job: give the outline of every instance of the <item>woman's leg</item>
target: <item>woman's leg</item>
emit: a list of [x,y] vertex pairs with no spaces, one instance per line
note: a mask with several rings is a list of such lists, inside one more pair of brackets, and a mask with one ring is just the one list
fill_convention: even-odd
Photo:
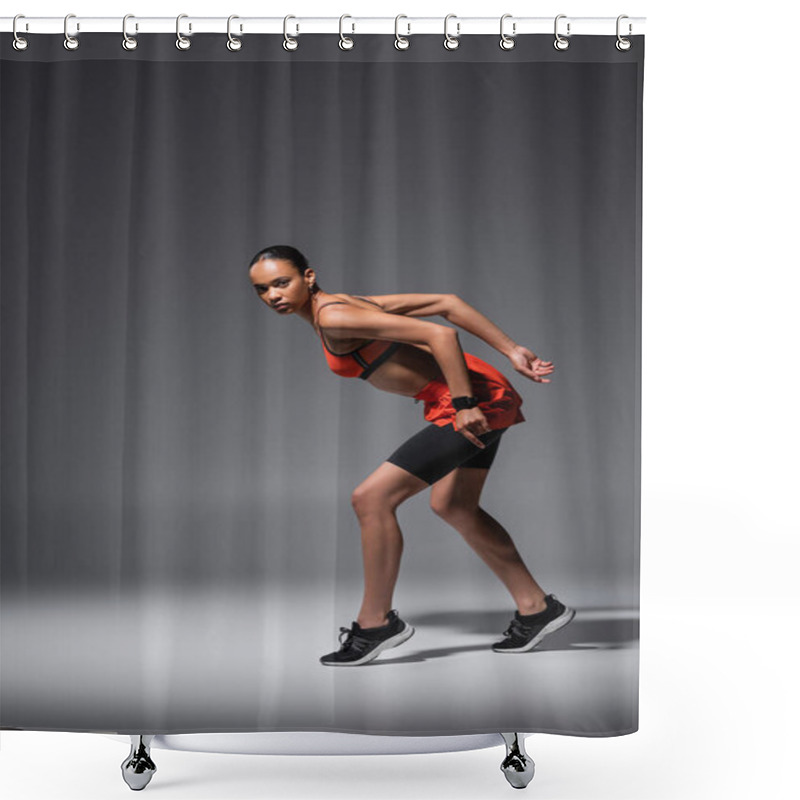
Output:
[[427,482],[395,464],[385,461],[354,490],[351,501],[360,523],[365,584],[362,605],[357,618],[358,623],[363,629],[386,624],[386,616],[392,607],[392,598],[398,575],[403,546],[403,540],[396,516],[396,508],[406,499],[429,487]]
[[361,627],[376,627],[386,624],[386,615],[390,611],[403,548],[403,539],[396,517],[396,508],[405,500],[430,486],[466,460],[491,459],[503,430],[493,430],[478,437],[487,446],[485,450],[479,448],[451,427],[429,424],[400,445],[386,460],[355,489],[352,496],[352,505],[358,517],[361,529],[365,582],[364,596],[357,621]]
[[507,587],[517,605],[520,614],[527,615],[537,613],[546,608],[545,593],[529,572],[509,534],[500,523],[479,506],[479,500],[489,469],[462,466],[455,469],[433,484],[430,503],[434,512],[454,527]]

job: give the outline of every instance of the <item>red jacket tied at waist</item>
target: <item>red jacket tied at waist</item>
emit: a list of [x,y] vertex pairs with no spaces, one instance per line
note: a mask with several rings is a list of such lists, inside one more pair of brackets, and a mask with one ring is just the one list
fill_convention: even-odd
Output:
[[[520,409],[522,399],[505,376],[490,364],[471,354],[464,353],[472,388],[472,394],[478,399],[480,408],[484,414],[492,430],[508,427],[514,424],[524,422],[525,418]],[[415,400],[424,400],[424,419],[439,426],[453,424],[454,429],[456,413],[452,406],[450,391],[445,381],[434,379],[427,384],[415,395]]]

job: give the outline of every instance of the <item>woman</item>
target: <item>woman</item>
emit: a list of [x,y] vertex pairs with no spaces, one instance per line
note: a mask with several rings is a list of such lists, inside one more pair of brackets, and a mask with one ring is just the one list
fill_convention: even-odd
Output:
[[507,587],[518,607],[502,641],[491,646],[498,653],[519,653],[531,650],[547,635],[567,624],[575,614],[551,594],[547,596],[529,573],[507,531],[478,505],[480,494],[504,431],[525,420],[519,408],[523,401],[500,371],[478,358],[462,351],[456,329],[418,318],[439,315],[479,337],[508,357],[517,372],[537,382],[548,383],[554,366],[512,340],[482,314],[452,294],[402,294],[365,297],[325,293],[304,256],[293,247],[280,245],[263,249],[250,261],[250,279],[261,300],[281,315],[296,315],[308,321],[320,336],[330,369],[344,377],[360,377],[382,390],[425,400],[424,415],[429,424],[401,445],[353,491],[351,500],[361,528],[365,583],[362,607],[352,628],[340,628],[340,650],[321,657],[321,663],[332,666],[361,666],[413,636],[414,630],[391,606],[404,543],[395,512],[401,502],[431,486],[431,509],[456,528]]

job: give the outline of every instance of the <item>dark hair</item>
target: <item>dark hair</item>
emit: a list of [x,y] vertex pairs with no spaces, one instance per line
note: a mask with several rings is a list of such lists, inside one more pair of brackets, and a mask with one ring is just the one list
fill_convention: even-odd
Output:
[[300,251],[293,247],[285,245],[277,245],[268,247],[260,251],[254,256],[249,265],[250,268],[263,258],[289,260],[300,274],[304,275],[309,266],[307,259]]

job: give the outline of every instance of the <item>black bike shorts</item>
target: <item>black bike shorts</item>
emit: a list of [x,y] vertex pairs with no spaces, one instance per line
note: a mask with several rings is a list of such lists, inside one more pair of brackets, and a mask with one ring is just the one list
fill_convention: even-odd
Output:
[[487,446],[482,450],[463,435],[454,429],[452,425],[440,426],[431,423],[412,436],[397,448],[386,460],[406,470],[430,484],[434,483],[457,467],[489,468],[494,460],[499,444],[500,438],[507,428],[494,429],[477,437]]

